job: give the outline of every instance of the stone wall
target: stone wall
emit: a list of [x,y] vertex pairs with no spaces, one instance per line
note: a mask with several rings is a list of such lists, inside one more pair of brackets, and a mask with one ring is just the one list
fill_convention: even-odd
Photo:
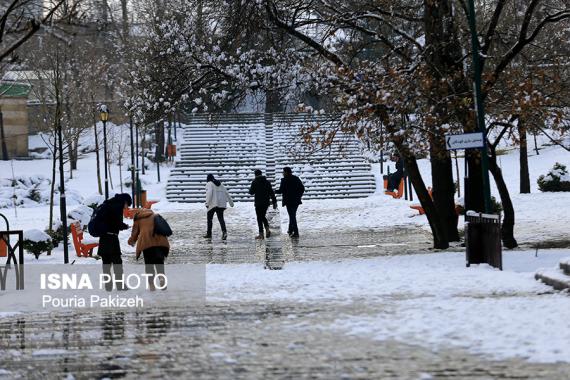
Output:
[[27,97],[2,97],[0,100],[0,108],[2,112],[5,136],[8,153],[10,157],[28,157],[28,124]]

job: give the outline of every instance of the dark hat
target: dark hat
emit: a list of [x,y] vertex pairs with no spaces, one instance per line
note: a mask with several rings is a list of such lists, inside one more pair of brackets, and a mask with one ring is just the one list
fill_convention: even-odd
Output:
[[123,193],[119,194],[115,194],[114,198],[118,200],[123,203],[125,203],[130,207],[132,204],[132,200],[131,195],[130,195],[127,193]]
[[215,178],[213,174],[208,174],[207,177],[207,182],[210,182],[215,180]]
[[257,168],[254,172],[255,176],[260,176],[262,175],[262,171],[258,169]]
[[284,167],[283,170],[284,173],[288,174],[292,174],[292,169],[289,167]]

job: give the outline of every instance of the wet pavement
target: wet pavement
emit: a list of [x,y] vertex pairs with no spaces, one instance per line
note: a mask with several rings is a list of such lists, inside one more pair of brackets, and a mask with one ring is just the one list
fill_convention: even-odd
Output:
[[[51,379],[156,378],[233,379],[566,379],[570,370],[569,364],[531,364],[521,360],[498,361],[456,349],[432,350],[395,341],[376,341],[366,336],[352,336],[330,326],[343,317],[372,315],[382,309],[382,304],[370,304],[364,297],[349,303],[319,302],[306,303],[278,302],[269,299],[263,302],[211,302],[193,307],[174,307],[167,310],[147,309],[140,311],[87,311],[29,314],[0,319],[0,378]],[[214,239],[202,239],[205,212],[163,214],[176,232],[171,240],[173,248],[169,258],[169,263],[259,263],[259,268],[286,270],[288,261],[328,260],[414,253],[430,247],[429,235],[413,227],[381,230],[310,232],[297,240],[280,233],[280,214],[270,214],[273,236],[259,243],[254,240],[256,227],[250,216],[228,213],[229,240],[223,242],[215,219]]]
[[355,305],[345,306],[325,304],[213,304],[197,309],[148,310],[140,312],[59,313],[7,318],[0,323],[0,378],[55,379],[128,378],[263,379],[525,379],[566,379],[570,369],[570,365],[553,365],[531,364],[519,360],[493,361],[458,350],[432,350],[392,341],[375,341],[361,337],[348,336],[339,331],[317,328],[346,313],[354,313]]
[[172,226],[174,232],[171,242],[172,248],[168,263],[246,263],[263,262],[267,255],[285,263],[293,261],[332,260],[370,257],[382,255],[408,254],[428,250],[431,246],[431,235],[419,227],[407,226],[361,230],[327,231],[319,230],[301,231],[302,235],[297,239],[292,239],[286,234],[281,234],[279,213],[270,210],[269,218],[272,234],[271,238],[258,242],[253,238],[257,234],[255,221],[241,213],[232,214],[229,209],[225,219],[228,226],[228,240],[224,242],[220,239],[221,233],[214,219],[214,238],[205,240],[202,236],[205,212],[195,211],[191,212],[163,214]]

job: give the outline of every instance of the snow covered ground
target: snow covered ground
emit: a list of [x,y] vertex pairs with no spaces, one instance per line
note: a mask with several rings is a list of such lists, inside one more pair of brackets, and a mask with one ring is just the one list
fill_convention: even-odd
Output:
[[553,290],[533,279],[537,268],[553,266],[570,253],[565,250],[549,250],[535,257],[532,251],[505,253],[503,272],[484,265],[466,268],[463,253],[425,254],[332,262],[288,263],[283,271],[259,271],[257,265],[209,265],[207,269],[207,294],[210,301],[292,301],[314,303],[326,302],[353,305],[354,313],[340,316],[330,323],[298,326],[303,329],[332,329],[382,340],[396,340],[433,349],[456,346],[477,354],[486,354],[498,359],[518,357],[538,362],[570,361],[570,296],[558,293],[542,295]]
[[[282,271],[264,271],[259,264],[207,265],[207,295],[210,302],[256,302],[273,301],[331,303],[354,306],[352,313],[339,314],[331,321],[298,326],[299,329],[323,329],[370,337],[380,340],[396,340],[432,348],[443,347],[457,347],[498,358],[519,357],[538,362],[570,361],[570,299],[567,294],[552,293],[550,288],[534,280],[534,274],[538,268],[553,268],[561,258],[570,256],[570,250],[540,250],[536,258],[534,249],[505,252],[503,273],[486,266],[465,268],[463,253],[447,252],[327,262],[288,262]],[[539,193],[535,179],[545,173],[557,162],[570,166],[570,154],[559,147],[544,147],[538,156],[529,151],[532,194],[518,195],[518,150],[513,150],[499,158],[515,206],[517,222],[514,232],[521,243],[529,243],[565,238],[568,234],[570,193]],[[339,230],[367,230],[391,226],[414,225],[424,229],[428,228],[425,218],[409,208],[410,202],[383,196],[381,187],[376,195],[364,199],[305,201],[299,212],[300,228],[332,233]],[[150,198],[162,200],[152,208],[164,212],[204,209],[202,204],[179,204],[166,202],[164,192],[169,168],[163,165],[159,184],[155,168],[149,168],[143,179]],[[10,220],[12,229],[43,229],[48,225],[48,206],[0,209]],[[83,156],[66,187],[86,198],[96,193],[95,155],[91,153]],[[13,161],[15,176],[50,175],[51,160]],[[255,223],[252,204],[243,203],[228,211],[234,217]],[[62,262],[62,251],[59,247],[51,256],[40,255],[39,263]],[[10,179],[12,175],[11,162],[0,162],[0,177]],[[431,183],[428,160],[421,160],[420,165],[426,184]],[[111,173],[115,187],[114,192],[120,191],[118,167],[113,164]],[[76,264],[97,264],[94,259],[74,257]],[[121,235],[125,252],[132,253],[132,249],[124,244],[128,234]],[[3,308],[0,317],[7,316],[16,311]],[[286,212],[281,210],[283,224],[286,220]],[[27,256],[27,262],[34,261],[33,256]],[[70,211],[79,204],[69,204]]]

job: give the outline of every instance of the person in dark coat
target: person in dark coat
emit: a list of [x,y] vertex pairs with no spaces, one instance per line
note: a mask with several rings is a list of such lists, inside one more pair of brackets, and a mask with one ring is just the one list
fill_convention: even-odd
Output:
[[[121,254],[121,250],[118,236],[120,231],[128,229],[130,227],[123,222],[123,210],[132,205],[132,197],[128,194],[123,194],[117,194],[103,203],[104,207],[104,211],[102,216],[104,221],[104,230],[99,239],[98,253],[102,260],[104,274],[111,275],[112,268],[116,279],[122,280],[123,272]],[[113,288],[113,282],[105,282],[106,291],[111,291]],[[124,290],[124,283],[116,281],[117,289]]]
[[269,225],[266,214],[270,204],[273,204],[273,208],[277,209],[277,200],[271,184],[262,174],[262,170],[254,170],[255,178],[252,182],[249,190],[249,194],[254,196],[254,201],[258,226],[259,234],[255,239],[264,239],[264,226],[266,231],[266,237],[270,237],[271,233],[269,229]]
[[290,167],[285,167],[283,170],[283,177],[281,180],[279,189],[275,192],[278,194],[282,194],[282,204],[287,210],[289,217],[289,221],[288,234],[292,237],[298,237],[299,233],[297,223],[296,215],[298,207],[302,203],[301,199],[304,194],[305,188],[301,180],[297,176],[293,175]]
[[398,154],[394,156],[396,171],[388,176],[387,192],[388,191],[392,192],[399,188],[400,182],[404,175],[404,163],[402,159]]

